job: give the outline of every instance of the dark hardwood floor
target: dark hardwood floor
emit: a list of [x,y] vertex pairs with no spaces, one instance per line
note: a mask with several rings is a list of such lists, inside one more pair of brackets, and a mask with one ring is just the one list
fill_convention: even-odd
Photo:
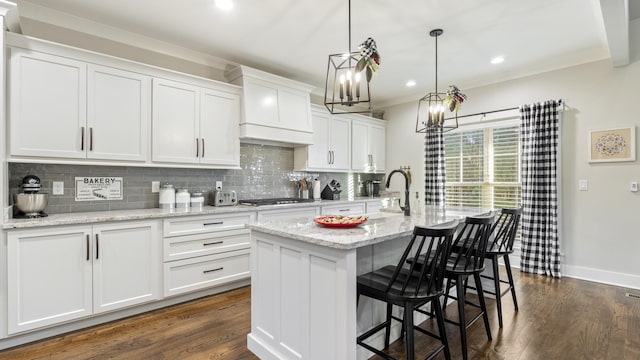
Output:
[[[477,322],[468,330],[470,359],[542,360],[553,359],[640,359],[640,299],[625,296],[626,292],[640,293],[632,290],[568,278],[554,279],[520,273],[516,269],[515,276],[520,312],[514,312],[510,296],[503,297],[504,328],[499,330],[494,300],[488,300],[493,340],[488,342],[481,320]],[[0,352],[0,359],[244,359],[257,359],[246,348],[246,335],[250,329],[250,287],[240,289],[155,311]],[[453,359],[461,358],[459,336],[455,327],[446,325]],[[426,353],[432,343],[431,339],[416,332],[417,354]],[[389,353],[395,356],[403,351],[402,340],[390,345]],[[447,308],[447,317],[456,318],[455,305]]]

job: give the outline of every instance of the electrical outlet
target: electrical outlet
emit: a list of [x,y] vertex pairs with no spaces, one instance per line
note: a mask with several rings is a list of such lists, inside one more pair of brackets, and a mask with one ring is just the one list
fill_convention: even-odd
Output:
[[637,192],[638,190],[638,182],[631,182],[630,185],[630,191],[633,192]]
[[158,193],[160,188],[160,182],[158,181],[152,181],[152,188],[151,192],[154,193]]
[[215,184],[215,189],[217,190],[221,190],[222,188],[222,181],[216,181]]
[[64,195],[64,182],[60,181],[53,181],[52,186],[52,191],[53,195]]
[[582,191],[588,191],[588,180],[579,180],[579,190]]

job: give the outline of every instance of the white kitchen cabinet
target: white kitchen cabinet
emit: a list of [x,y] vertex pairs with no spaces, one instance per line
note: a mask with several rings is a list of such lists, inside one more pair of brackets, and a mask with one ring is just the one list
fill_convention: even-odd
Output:
[[311,119],[310,98],[311,86],[244,66],[240,66],[225,74],[230,83],[242,86],[242,115],[240,123],[240,139],[297,144],[311,144],[313,131]]
[[23,49],[11,48],[10,71],[10,155],[47,158],[90,159],[144,162],[148,159],[149,103],[151,94],[149,77],[119,69],[90,64],[72,59]]
[[239,98],[237,94],[214,90],[174,81],[153,78],[153,114],[152,118],[153,132],[152,161],[166,163],[216,165],[235,167],[239,166],[239,141],[238,136]]
[[368,172],[384,172],[385,168],[385,154],[386,148],[385,144],[386,132],[386,127],[383,121],[372,119],[359,118],[352,120],[351,149],[351,168],[353,171]]
[[185,293],[248,279],[250,275],[249,265],[250,231],[244,228],[244,224],[253,222],[255,218],[255,212],[234,213],[196,216],[166,219],[163,221],[164,247],[164,296],[171,296]]
[[351,137],[351,120],[340,115],[334,116],[322,109],[313,109],[312,113],[313,129],[313,144],[306,147],[298,147],[294,149],[294,169],[302,171],[350,171]]
[[7,237],[7,272],[8,334],[14,334],[80,318],[103,312],[158,299],[160,281],[159,224],[156,220],[136,222],[49,228],[9,231]]

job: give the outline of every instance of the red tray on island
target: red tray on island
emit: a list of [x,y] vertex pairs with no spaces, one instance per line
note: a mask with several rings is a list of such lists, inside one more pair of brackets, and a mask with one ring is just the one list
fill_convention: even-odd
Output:
[[368,218],[367,216],[362,216],[352,215],[348,216],[338,215],[328,215],[326,216],[320,216],[315,218],[314,221],[318,224],[322,225],[326,227],[339,228],[346,228],[355,227],[367,222]]

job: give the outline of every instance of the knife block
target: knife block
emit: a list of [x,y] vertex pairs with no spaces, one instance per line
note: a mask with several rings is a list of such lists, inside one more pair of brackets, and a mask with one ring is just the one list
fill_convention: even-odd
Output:
[[330,200],[340,200],[340,194],[341,190],[336,189],[332,188],[328,185],[326,185],[323,190],[321,194],[321,199]]

